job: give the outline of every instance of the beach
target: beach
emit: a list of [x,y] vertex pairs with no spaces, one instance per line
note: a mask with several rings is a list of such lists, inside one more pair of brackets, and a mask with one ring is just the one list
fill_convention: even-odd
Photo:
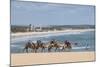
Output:
[[11,33],[12,38],[13,37],[26,36],[33,35],[37,36],[40,35],[53,34],[63,33],[67,33],[72,32],[70,33],[79,32],[83,32],[90,31],[94,31],[94,29],[78,29],[72,30],[74,29],[67,29],[69,30],[65,30],[57,31],[58,30],[52,31],[48,31],[44,32],[46,31],[42,32],[23,32]]
[[10,65],[13,66],[18,67],[23,67],[23,65],[31,65],[50,64],[65,63],[84,62],[95,61],[95,16],[95,6],[81,5],[60,4],[51,3],[25,2],[25,3],[21,1],[11,0],[11,15],[10,34]]
[[62,63],[77,62],[92,61],[95,61],[95,52],[94,51],[88,52],[89,51],[85,52],[59,52],[45,53],[19,53],[11,54],[11,66],[15,66],[26,65],[31,65],[46,64],[58,63]]
[[[87,51],[87,50],[84,49],[88,48],[88,51],[95,51],[94,50],[95,41],[94,38],[95,36],[94,35],[95,29],[77,29],[73,30],[71,29],[69,30],[55,31],[41,32],[30,32],[20,33],[22,32],[18,33],[11,33],[11,53],[23,53],[23,51],[22,51],[25,46],[25,45],[28,41],[29,40],[30,40],[35,43],[36,43],[37,40],[41,40],[43,43],[47,43],[52,40],[53,39],[57,40],[57,41],[62,43],[63,42],[66,40],[70,41],[72,45],[72,47],[73,47],[71,51]],[[73,44],[75,43],[77,42],[79,44],[76,46]],[[48,52],[46,47],[45,53],[46,52]],[[54,49],[51,51],[54,52]],[[39,51],[40,53],[40,48]],[[47,45],[49,44],[45,44]],[[88,43],[88,47],[87,45]]]
[[[30,65],[46,64],[50,64],[54,63],[52,64],[59,63],[67,63],[80,62],[91,61],[95,61],[95,52],[94,47],[95,49],[94,44],[95,46],[94,39],[94,31],[96,30],[92,29],[77,29],[73,30],[72,29],[68,30],[57,31],[40,32],[29,32],[21,33],[23,32],[15,33],[11,33],[11,66]],[[23,47],[24,49],[25,44],[28,40],[35,41],[39,39],[41,39],[44,43],[45,41],[49,41],[53,38],[54,38],[60,41],[63,40],[63,41],[67,39],[72,43],[72,50],[68,52],[69,51],[61,52],[58,51],[56,53],[53,49],[52,52],[48,52],[46,48],[45,52],[40,52],[40,51],[36,53],[26,53],[22,52]],[[79,43],[78,46],[73,45],[74,42],[75,44],[75,42]],[[90,44],[88,46],[88,50],[84,49],[86,48],[86,44]]]

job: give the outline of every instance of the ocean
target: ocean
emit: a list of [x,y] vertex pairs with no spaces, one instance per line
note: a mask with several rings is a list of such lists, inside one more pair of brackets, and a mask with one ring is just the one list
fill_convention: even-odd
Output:
[[[11,53],[23,53],[23,49],[24,49],[26,43],[30,40],[34,42],[37,42],[35,41],[40,40],[45,43],[51,41],[53,39],[57,40],[58,41],[65,42],[63,41],[68,40],[72,45],[72,49],[69,51],[73,52],[77,51],[75,52],[88,51],[95,51],[95,31],[87,31],[85,32],[74,32],[62,33],[50,34],[35,36],[32,35],[28,36],[16,37],[12,37],[11,35],[11,44],[10,49],[11,47]],[[43,52],[48,52],[47,49]],[[53,48],[52,51],[53,52],[55,52]],[[39,49],[38,52],[41,52]],[[77,45],[74,44],[77,43]],[[66,52],[68,51],[63,51]],[[61,50],[60,52],[62,52]]]

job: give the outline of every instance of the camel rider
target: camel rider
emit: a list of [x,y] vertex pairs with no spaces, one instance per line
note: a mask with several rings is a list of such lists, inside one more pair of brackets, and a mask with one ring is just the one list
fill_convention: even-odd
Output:
[[66,39],[64,43],[65,43],[65,45],[69,46],[70,42],[69,43]]
[[29,39],[28,43],[32,44],[32,41],[30,40]]
[[54,39],[52,40],[51,40],[50,44],[53,45],[54,45],[55,41]]
[[37,45],[39,46],[41,44],[41,40],[37,40]]
[[66,39],[64,43],[67,44],[68,42]]

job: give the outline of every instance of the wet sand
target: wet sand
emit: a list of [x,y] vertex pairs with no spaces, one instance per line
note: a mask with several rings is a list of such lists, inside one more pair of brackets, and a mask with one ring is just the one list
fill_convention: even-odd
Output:
[[76,62],[91,61],[95,61],[95,52],[93,51],[89,52],[58,52],[44,53],[21,53],[11,54],[11,66],[27,65],[31,65],[44,64],[59,63],[65,63],[69,62],[67,63],[72,62]]

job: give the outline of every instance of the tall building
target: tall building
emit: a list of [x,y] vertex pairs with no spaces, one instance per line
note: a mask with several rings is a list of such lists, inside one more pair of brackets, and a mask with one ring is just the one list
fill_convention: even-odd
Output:
[[35,26],[33,24],[32,29],[32,31],[35,31]]
[[31,23],[30,25],[29,23],[29,31],[32,31],[32,27],[33,28]]

